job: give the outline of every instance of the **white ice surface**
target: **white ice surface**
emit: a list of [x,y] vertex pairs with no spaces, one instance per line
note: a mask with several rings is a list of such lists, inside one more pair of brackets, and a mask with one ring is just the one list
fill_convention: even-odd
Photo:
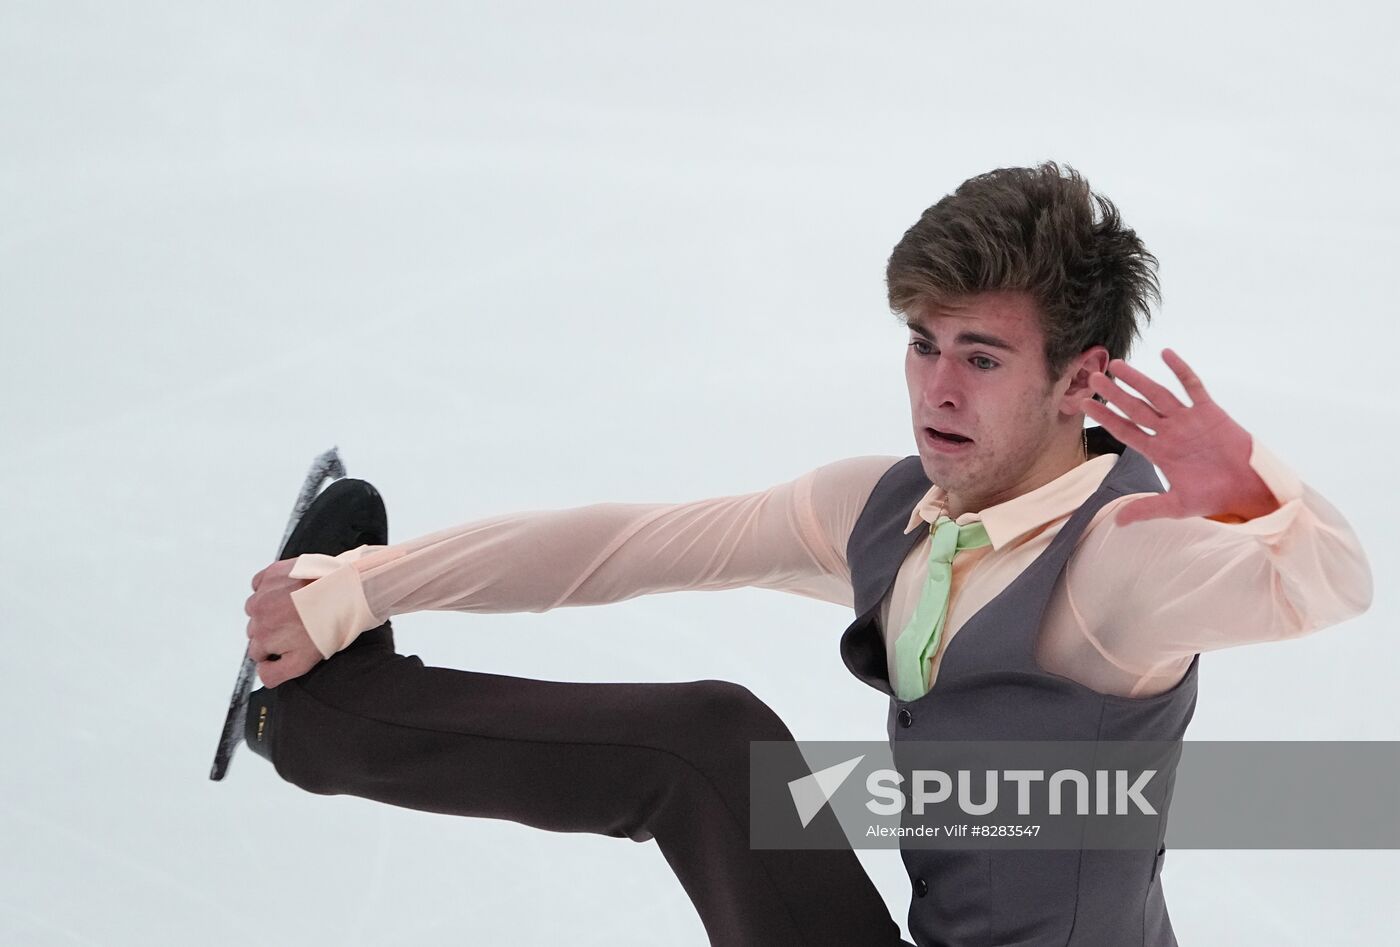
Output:
[[[1162,346],[1190,359],[1220,402],[1357,524],[1377,575],[1377,601],[1367,616],[1300,641],[1206,656],[1192,739],[1397,739],[1395,354],[1400,82],[1387,62],[1397,36],[1394,7],[1377,4],[1031,4],[0,3],[0,628],[7,655],[0,782],[0,944],[243,944],[270,934],[304,945],[696,945],[704,932],[655,845],[429,815],[297,791],[244,749],[222,785],[205,778],[243,643],[248,578],[268,562],[306,463],[331,444],[386,496],[398,539],[499,512],[609,501],[680,500],[758,489],[844,455],[912,453],[901,366],[905,336],[883,306],[882,268],[890,248],[924,208],[974,172],[1054,158],[1082,169],[1160,257],[1165,302],[1134,362],[1163,379]],[[440,665],[571,680],[738,679],[776,707],[801,739],[880,738],[885,703],[846,673],[836,650],[846,611],[802,598],[745,591],[649,597],[615,606],[516,616],[407,615],[396,621],[401,647]],[[1393,943],[1397,852],[1175,852],[1164,875],[1180,943],[1284,946]],[[907,911],[907,879],[893,851],[861,853],[897,919]]]

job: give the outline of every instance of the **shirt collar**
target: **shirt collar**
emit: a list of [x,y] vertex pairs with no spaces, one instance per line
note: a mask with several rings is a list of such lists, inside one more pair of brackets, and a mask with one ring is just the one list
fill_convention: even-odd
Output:
[[[1121,456],[1115,453],[1106,453],[1079,464],[1059,477],[1029,492],[975,512],[964,513],[955,520],[961,526],[973,522],[982,522],[993,549],[999,549],[1021,536],[1075,510],[1096,491]],[[915,506],[903,532],[907,535],[923,523],[932,524],[936,522],[946,501],[946,491],[934,484]]]

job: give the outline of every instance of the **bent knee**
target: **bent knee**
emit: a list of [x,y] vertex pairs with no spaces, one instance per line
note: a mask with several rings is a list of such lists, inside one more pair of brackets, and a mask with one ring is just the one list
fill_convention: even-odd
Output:
[[754,736],[749,739],[787,739],[792,736],[776,711],[745,686],[728,680],[703,680],[695,683],[696,692],[693,698],[697,713],[716,723],[729,725],[744,733],[779,734],[774,736]]
[[675,735],[677,743],[691,751],[690,756],[702,749],[708,757],[717,753],[742,755],[746,760],[750,743],[756,741],[788,741],[793,739],[791,732],[776,712],[749,689],[732,681],[718,680],[702,680],[685,684],[677,697],[678,703],[674,719],[678,722]]

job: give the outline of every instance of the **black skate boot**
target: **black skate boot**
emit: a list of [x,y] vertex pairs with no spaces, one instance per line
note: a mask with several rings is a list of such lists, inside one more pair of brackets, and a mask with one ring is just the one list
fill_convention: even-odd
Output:
[[[304,512],[279,555],[279,561],[294,558],[305,553],[336,555],[363,545],[388,545],[387,515],[383,501],[377,490],[367,481],[343,477],[333,482],[321,492]],[[245,741],[254,752],[271,761],[277,708],[277,688],[260,688],[251,691],[244,725]]]

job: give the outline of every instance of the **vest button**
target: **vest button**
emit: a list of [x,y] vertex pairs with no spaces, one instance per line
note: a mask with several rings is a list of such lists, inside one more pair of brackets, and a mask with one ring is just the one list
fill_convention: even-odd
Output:
[[904,708],[899,710],[898,715],[898,720],[901,726],[908,729],[912,724],[912,715],[908,709]]
[[914,886],[914,892],[917,897],[921,898],[926,896],[928,892],[928,887],[927,882],[921,878],[915,881]]

